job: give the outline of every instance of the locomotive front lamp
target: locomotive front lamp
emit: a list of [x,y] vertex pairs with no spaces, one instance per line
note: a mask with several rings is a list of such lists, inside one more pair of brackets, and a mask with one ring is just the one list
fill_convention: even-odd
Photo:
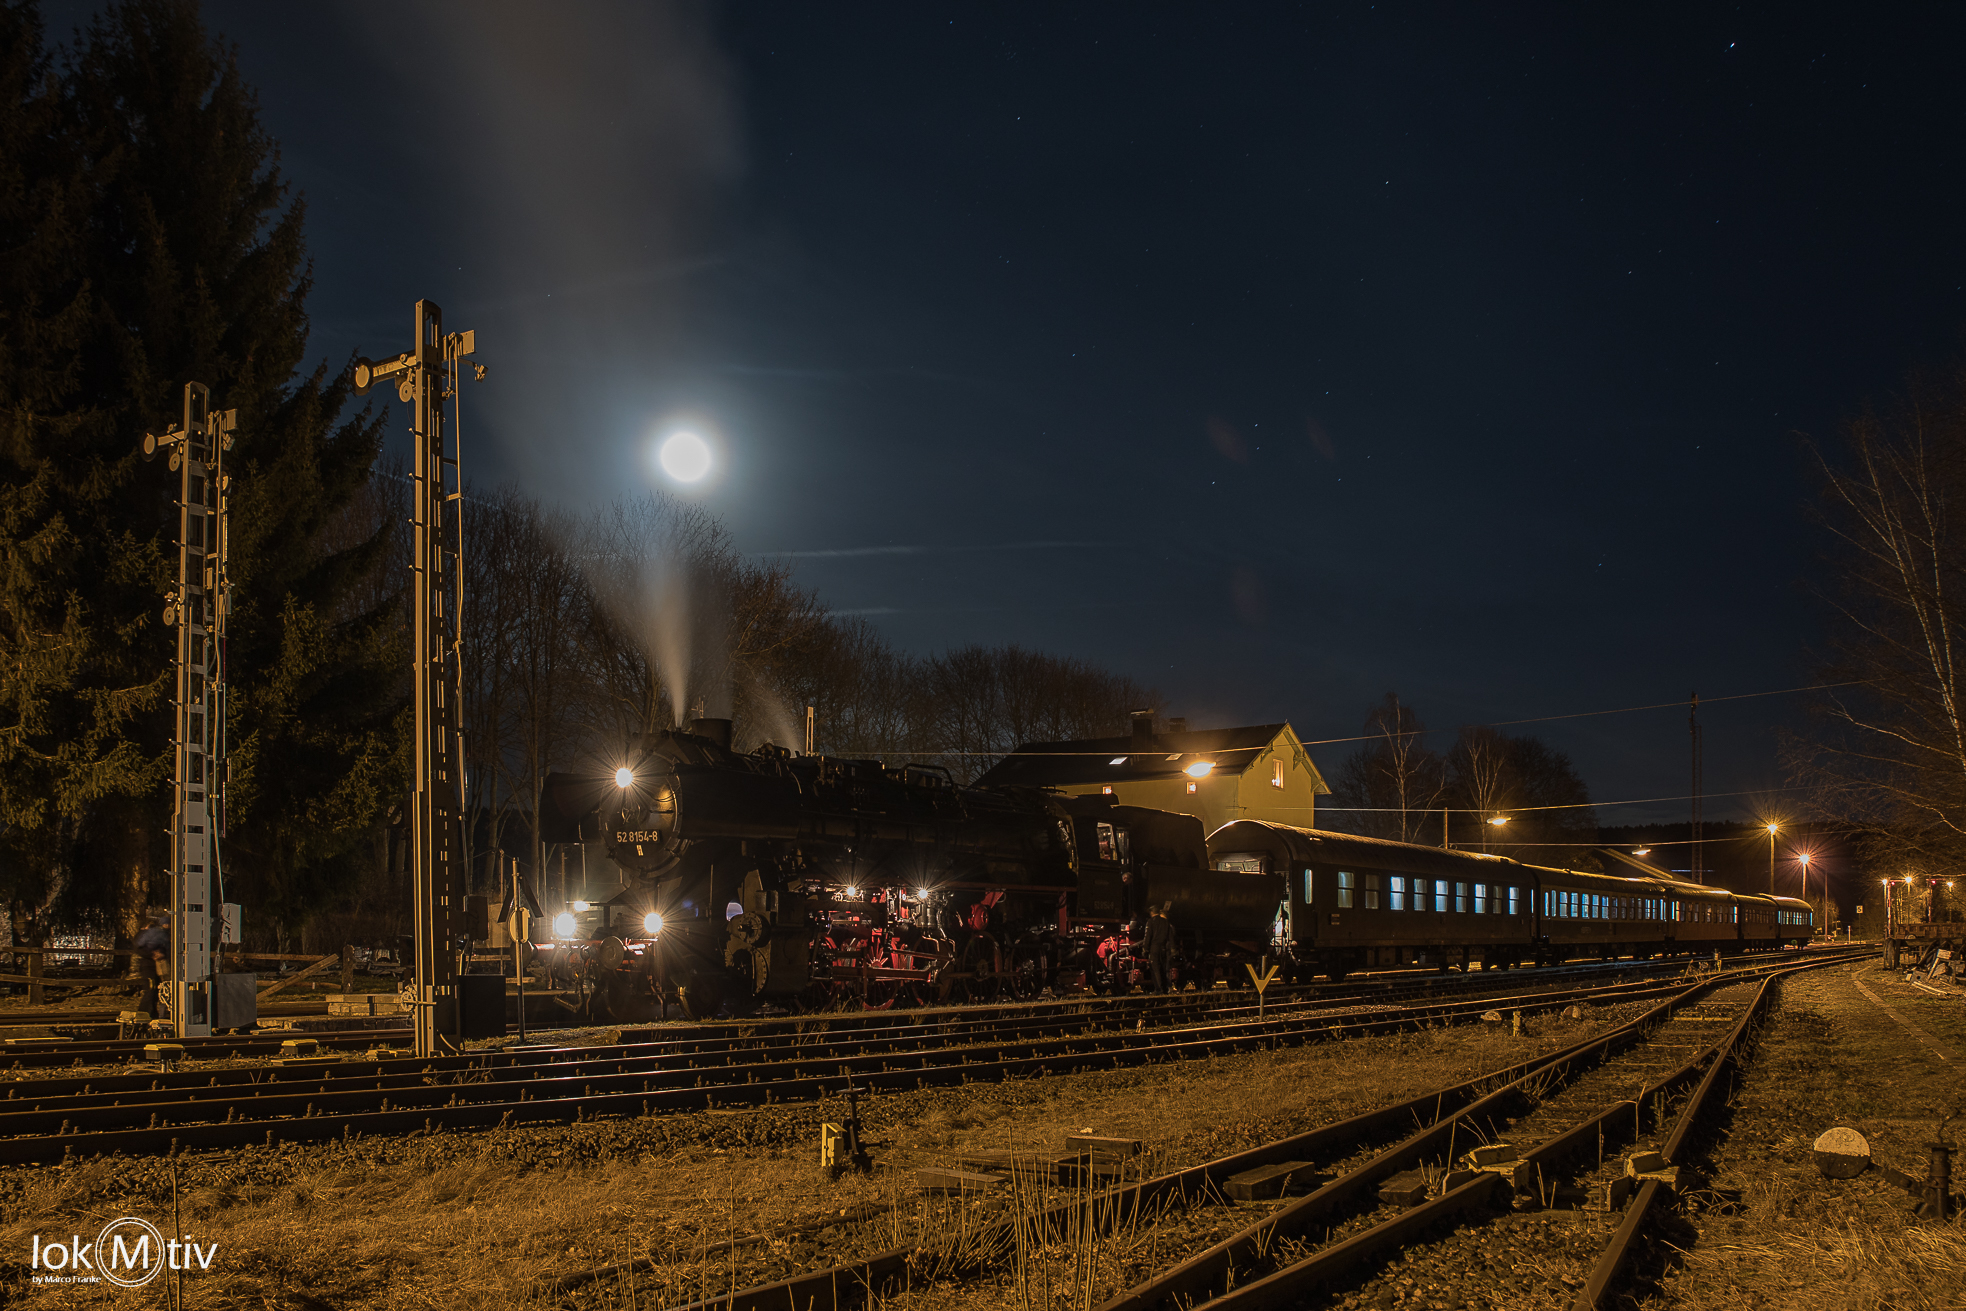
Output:
[[574,936],[576,925],[574,915],[565,911],[554,917],[553,926],[555,934],[563,938],[570,938]]
[[663,919],[660,913],[654,912],[649,912],[643,918],[642,922],[645,932],[652,934],[659,933],[663,926]]
[[591,904],[584,900],[576,900],[571,903],[573,911],[580,912],[584,912],[592,909]]
[[630,787],[634,781],[634,775],[631,769],[623,765],[614,772],[614,780],[617,787],[624,790]]
[[1185,767],[1184,772],[1192,778],[1199,779],[1209,774],[1214,767],[1213,761],[1199,760]]
[[917,898],[924,901],[930,897],[930,890],[926,888],[917,888],[916,893]]

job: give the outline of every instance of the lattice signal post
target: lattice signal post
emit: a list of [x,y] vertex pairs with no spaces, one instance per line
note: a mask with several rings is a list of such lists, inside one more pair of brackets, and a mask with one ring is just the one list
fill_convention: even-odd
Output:
[[414,789],[411,814],[416,956],[414,982],[416,1054],[429,1057],[449,1049],[460,1022],[457,984],[466,887],[462,848],[461,631],[463,548],[460,458],[455,427],[445,435],[442,403],[457,396],[459,363],[474,352],[474,333],[444,334],[440,307],[427,300],[415,304],[415,348],[387,361],[357,360],[353,388],[359,396],[381,381],[394,382],[399,399],[412,408],[413,608]]
[[224,633],[231,602],[226,572],[229,478],[223,473],[223,453],[231,447],[237,411],[212,412],[208,387],[192,382],[185,386],[182,422],[162,435],[146,434],[141,448],[147,460],[164,448],[179,479],[178,581],[165,606],[164,621],[176,631],[174,746],[174,811],[171,829],[172,943],[167,997],[177,1036],[209,1036],[213,1025],[213,930],[217,908],[213,894],[223,820],[224,734]]

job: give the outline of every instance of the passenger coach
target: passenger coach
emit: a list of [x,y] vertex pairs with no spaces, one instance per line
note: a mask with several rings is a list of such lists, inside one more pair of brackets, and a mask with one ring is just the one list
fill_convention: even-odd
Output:
[[1528,865],[1501,857],[1243,820],[1224,825],[1207,838],[1211,865],[1220,872],[1282,877],[1286,892],[1277,928],[1301,974],[1323,973],[1335,981],[1356,970],[1419,965],[1503,968],[1588,957],[1604,959],[1807,944],[1814,919],[1807,903],[1791,898],[1752,896],[1666,878],[1626,877]]

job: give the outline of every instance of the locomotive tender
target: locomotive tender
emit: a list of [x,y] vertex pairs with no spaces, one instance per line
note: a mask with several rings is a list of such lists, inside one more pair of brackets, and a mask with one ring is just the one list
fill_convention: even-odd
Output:
[[1218,976],[1241,983],[1242,964],[1268,955],[1294,977],[1406,965],[1506,967],[1586,956],[1644,955],[1807,942],[1809,907],[1791,898],[1747,897],[1663,878],[1625,878],[1525,865],[1509,859],[1238,820],[1205,837],[1197,817],[1031,788],[960,786],[942,769],[787,753],[771,745],[743,755],[730,748],[729,721],[701,719],[643,740],[616,803],[604,808],[610,855],[636,882],[627,897],[636,920],[653,911],[662,927],[648,950],[628,958],[639,987],[679,999],[690,1016],[706,1017],[728,1004],[814,1005],[845,996],[867,1004],[1034,995],[1048,988],[1125,986],[1136,968],[1135,947],[1150,907],[1167,906],[1178,937],[1177,977],[1209,986]]

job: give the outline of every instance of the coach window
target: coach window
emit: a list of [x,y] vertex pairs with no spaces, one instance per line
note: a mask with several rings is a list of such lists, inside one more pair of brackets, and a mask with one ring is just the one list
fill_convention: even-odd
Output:
[[1336,906],[1341,909],[1351,908],[1353,904],[1355,876],[1352,872],[1339,871],[1336,875]]
[[1365,880],[1364,892],[1365,896],[1365,908],[1372,909],[1381,909],[1381,875],[1374,873],[1369,873],[1364,876]]
[[1117,847],[1113,825],[1101,821],[1096,825],[1098,854],[1100,860],[1110,862],[1117,860]]
[[1406,889],[1406,878],[1402,876],[1390,876],[1389,883],[1388,909],[1396,911],[1405,909]]
[[1468,885],[1457,881],[1454,886],[1454,909],[1456,913],[1468,913],[1467,891]]
[[1449,882],[1444,880],[1436,880],[1433,885],[1434,889],[1434,911],[1444,914],[1448,910],[1450,897]]
[[1303,887],[1302,900],[1307,905],[1313,904],[1313,870],[1307,867],[1302,871]]
[[1486,913],[1489,909],[1486,902],[1488,894],[1488,885],[1478,883],[1474,885],[1474,902],[1473,907],[1474,913]]

